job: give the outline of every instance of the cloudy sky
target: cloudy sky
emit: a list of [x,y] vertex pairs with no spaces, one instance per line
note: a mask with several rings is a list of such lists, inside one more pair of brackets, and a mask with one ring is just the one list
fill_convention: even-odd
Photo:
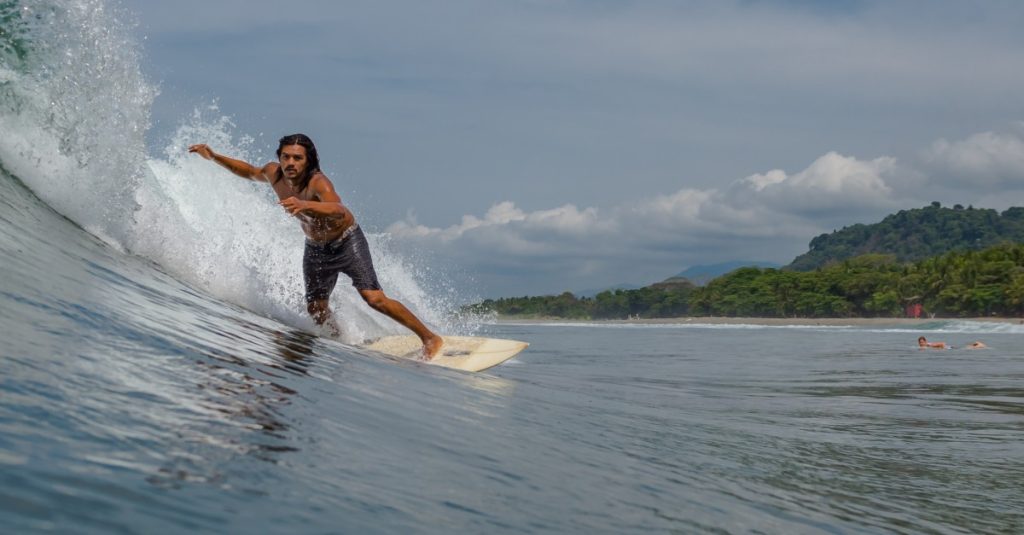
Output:
[[121,0],[134,19],[145,57],[144,70],[162,91],[153,109],[151,140],[156,147],[195,108],[213,102],[270,157],[280,134],[302,131],[316,139],[325,170],[365,227],[390,234],[395,248],[412,252],[480,296],[538,294],[662,280],[692,265],[738,260],[790,262],[815,235],[935,201],[1001,209],[1024,202],[1024,3],[1014,1],[837,1],[405,0],[274,2],[263,0],[181,1]]

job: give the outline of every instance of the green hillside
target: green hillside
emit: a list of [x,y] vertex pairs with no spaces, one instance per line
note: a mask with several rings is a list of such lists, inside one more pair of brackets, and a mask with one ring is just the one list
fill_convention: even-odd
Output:
[[811,240],[808,252],[799,256],[784,269],[807,271],[866,254],[880,254],[893,255],[898,262],[911,262],[953,251],[981,250],[1002,243],[1024,243],[1024,208],[1014,207],[1000,213],[992,209],[978,209],[957,205],[952,208],[944,208],[936,201],[929,206],[918,209],[904,210],[888,216],[877,224],[856,224],[828,234],[823,234]]
[[684,279],[673,279],[637,290],[603,291],[593,298],[579,298],[567,292],[557,296],[523,297],[488,300],[466,308],[474,313],[496,313],[503,316],[591,319],[655,318],[687,316],[824,317],[900,317],[908,305],[922,305],[924,313],[948,317],[971,317],[995,315],[1013,317],[1024,316],[1024,244],[1003,244],[979,251],[951,252],[910,263],[899,262],[891,255],[871,254],[832,263],[825,267],[805,272],[767,268],[744,267],[717,278],[704,287],[698,287]]

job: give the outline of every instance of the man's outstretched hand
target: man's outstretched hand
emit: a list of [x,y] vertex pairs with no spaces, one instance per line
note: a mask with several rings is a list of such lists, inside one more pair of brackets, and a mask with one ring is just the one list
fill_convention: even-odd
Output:
[[188,151],[191,153],[195,153],[208,160],[211,160],[213,157],[213,151],[205,144],[196,144],[189,147]]

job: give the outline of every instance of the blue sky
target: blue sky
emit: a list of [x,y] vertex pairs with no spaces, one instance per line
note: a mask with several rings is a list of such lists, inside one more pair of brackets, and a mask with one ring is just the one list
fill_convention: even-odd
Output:
[[302,2],[224,1],[213,3],[124,0],[144,49],[144,70],[162,91],[153,109],[155,146],[197,107],[214,102],[271,157],[275,140],[282,134],[303,131],[316,139],[325,169],[364,226],[391,235],[395,247],[415,252],[485,296],[536,294],[660,280],[693,265],[740,259],[788,263],[816,234],[937,201],[1001,209],[1024,202],[1024,4],[1010,1],[965,2],[657,1],[490,0]]

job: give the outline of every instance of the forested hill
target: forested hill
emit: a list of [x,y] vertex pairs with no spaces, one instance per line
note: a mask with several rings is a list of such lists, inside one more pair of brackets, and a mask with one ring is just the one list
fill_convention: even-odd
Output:
[[811,240],[808,252],[798,257],[786,268],[799,271],[807,271],[864,254],[875,253],[894,255],[898,261],[909,262],[939,255],[952,251],[977,250],[1005,242],[1024,243],[1024,207],[1014,207],[1000,213],[992,209],[978,209],[957,205],[952,208],[944,208],[936,201],[929,206],[918,209],[904,210],[888,216],[878,223],[866,225],[858,224],[827,234],[823,234]]
[[465,307],[473,313],[496,313],[503,316],[597,319],[652,318],[690,316],[819,317],[898,317],[904,315],[909,305],[921,305],[923,313],[947,317],[978,317],[985,316],[1024,317],[1024,244],[1004,244],[980,251],[951,252],[912,263],[897,262],[891,255],[868,254],[807,272],[744,267],[715,279],[700,288],[683,279],[672,279],[637,290],[620,290],[601,292],[593,298],[578,298],[567,292],[557,296],[526,297],[489,300]]

